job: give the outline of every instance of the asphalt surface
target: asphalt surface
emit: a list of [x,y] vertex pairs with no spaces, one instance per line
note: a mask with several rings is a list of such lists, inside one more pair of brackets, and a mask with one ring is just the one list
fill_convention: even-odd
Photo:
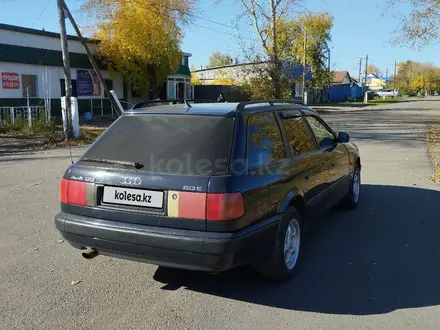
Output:
[[[424,139],[426,125],[440,118],[440,98],[402,103],[370,109],[343,109],[327,112],[323,115],[338,130],[348,131],[361,150],[363,169],[363,182],[360,207],[355,211],[334,210],[309,232],[303,247],[301,266],[294,280],[284,284],[273,284],[263,279],[249,267],[243,267],[217,275],[165,269],[150,265],[100,256],[90,261],[83,259],[79,252],[65,243],[56,243],[61,238],[54,227],[53,218],[59,209],[58,194],[59,180],[69,163],[68,150],[27,153],[4,153],[0,158],[0,329],[272,329],[439,329],[440,320],[440,188],[430,181],[432,169],[426,154]],[[81,153],[83,149],[73,149],[74,158]]]

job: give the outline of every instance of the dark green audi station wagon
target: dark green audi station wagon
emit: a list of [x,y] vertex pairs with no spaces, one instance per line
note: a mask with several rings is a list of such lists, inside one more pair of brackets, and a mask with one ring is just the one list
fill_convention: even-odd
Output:
[[317,113],[299,102],[284,100],[263,100],[238,103],[188,103],[133,109],[126,112],[111,125],[82,156],[78,161],[67,169],[61,183],[61,211],[55,218],[56,226],[66,240],[82,251],[83,257],[92,258],[100,254],[147,262],[161,266],[204,271],[216,273],[244,264],[251,264],[266,277],[283,282],[293,276],[299,263],[304,230],[327,211],[338,204],[354,209],[359,202],[361,183],[361,162],[358,148],[350,142],[348,134],[341,132],[336,134]]

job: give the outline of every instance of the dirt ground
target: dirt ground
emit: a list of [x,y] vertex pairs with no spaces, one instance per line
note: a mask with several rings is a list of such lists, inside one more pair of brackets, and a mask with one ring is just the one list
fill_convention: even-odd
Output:
[[[22,152],[34,151],[67,147],[68,143],[64,140],[62,132],[62,126],[57,126],[58,130],[56,132],[31,134],[16,132],[0,133],[0,156]],[[81,127],[81,135],[79,140],[71,140],[71,146],[80,146],[87,145],[93,142],[113,121],[108,119],[99,119],[86,123],[80,123]]]
[[426,140],[427,144],[427,148],[430,158],[435,169],[434,176],[433,174],[433,179],[436,183],[440,184],[440,124],[433,124],[428,128],[427,133]]

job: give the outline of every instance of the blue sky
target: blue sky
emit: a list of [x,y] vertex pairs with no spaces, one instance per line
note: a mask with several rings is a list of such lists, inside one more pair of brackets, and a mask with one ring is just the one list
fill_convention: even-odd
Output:
[[[407,12],[408,8],[405,5],[387,12],[383,15],[386,0],[303,0],[302,5],[312,12],[329,11],[335,18],[332,34],[332,70],[348,70],[354,77],[358,77],[359,65],[359,58],[369,54],[370,62],[386,72],[387,67],[392,74],[394,60],[401,61],[412,60],[431,63],[440,66],[440,45],[427,47],[421,50],[411,50],[406,47],[392,46],[390,42],[399,23],[394,17]],[[237,30],[233,27],[241,11],[237,0],[223,0],[217,5],[215,0],[199,0],[199,4],[192,22],[185,30],[185,36],[182,47],[183,51],[193,53],[191,63],[198,68],[207,64],[210,54],[215,51],[228,52],[234,57],[239,57],[241,51],[236,38]],[[56,0],[0,0],[0,22],[3,23],[53,31],[58,31]],[[79,24],[89,23],[83,15],[77,12],[82,0],[66,0]],[[239,34],[251,43],[254,37],[252,27],[245,22],[241,20]],[[69,25],[68,32],[73,33],[72,29]]]

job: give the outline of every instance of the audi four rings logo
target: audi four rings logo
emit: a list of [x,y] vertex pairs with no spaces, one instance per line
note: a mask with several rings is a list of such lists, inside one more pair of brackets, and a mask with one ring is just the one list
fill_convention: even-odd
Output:
[[142,183],[141,178],[137,177],[121,177],[120,183],[123,184],[139,186]]

